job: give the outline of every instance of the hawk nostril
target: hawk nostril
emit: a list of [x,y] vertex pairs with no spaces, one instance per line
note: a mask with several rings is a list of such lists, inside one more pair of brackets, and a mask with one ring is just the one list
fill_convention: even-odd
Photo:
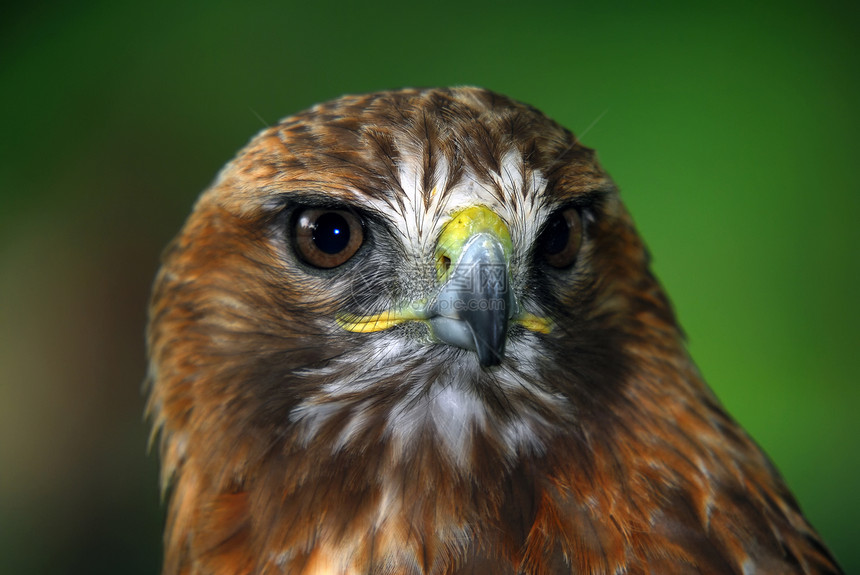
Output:
[[436,264],[437,278],[441,281],[446,279],[450,270],[451,264],[451,258],[448,256],[441,253],[437,255]]

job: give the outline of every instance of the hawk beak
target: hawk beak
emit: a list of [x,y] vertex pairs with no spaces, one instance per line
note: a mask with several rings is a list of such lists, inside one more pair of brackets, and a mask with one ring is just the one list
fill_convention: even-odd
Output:
[[455,214],[442,231],[436,248],[437,274],[443,285],[427,308],[428,322],[434,337],[443,342],[476,352],[481,366],[492,366],[500,363],[504,353],[509,320],[517,314],[517,305],[510,288],[508,261],[512,250],[510,235],[506,226],[494,212],[483,206],[474,206]]
[[473,206],[456,213],[441,231],[435,251],[437,280],[440,286],[436,294],[429,300],[406,302],[402,306],[371,315],[338,314],[336,320],[343,329],[355,333],[368,333],[386,330],[404,322],[419,321],[428,325],[433,338],[439,341],[476,352],[481,365],[487,367],[498,365],[503,359],[509,323],[513,322],[533,332],[547,334],[553,327],[549,318],[536,316],[521,309],[512,291],[508,266],[512,250],[512,243],[508,228],[498,215],[485,206]]

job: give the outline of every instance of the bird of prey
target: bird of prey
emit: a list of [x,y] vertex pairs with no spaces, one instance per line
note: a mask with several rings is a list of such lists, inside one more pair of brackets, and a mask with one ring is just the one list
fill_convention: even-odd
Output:
[[257,135],[219,174],[166,252],[154,288],[148,325],[148,412],[160,449],[163,489],[169,494],[163,574],[455,575],[840,573],[840,569],[764,453],[723,409],[691,361],[669,301],[649,268],[649,257],[613,182],[587,147],[538,110],[481,88],[389,91],[337,99],[285,119]]

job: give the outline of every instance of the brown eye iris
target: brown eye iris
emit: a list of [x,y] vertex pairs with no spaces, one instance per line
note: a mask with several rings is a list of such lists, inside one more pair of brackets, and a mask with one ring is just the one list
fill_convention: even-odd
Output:
[[573,208],[567,208],[557,212],[551,216],[539,240],[540,249],[547,263],[556,268],[566,268],[574,262],[579,251],[582,241],[582,221],[579,212]]
[[306,263],[319,268],[334,268],[344,263],[353,256],[363,242],[363,229],[360,220],[350,212],[343,210],[309,208],[300,212],[295,224],[295,243],[298,254]]

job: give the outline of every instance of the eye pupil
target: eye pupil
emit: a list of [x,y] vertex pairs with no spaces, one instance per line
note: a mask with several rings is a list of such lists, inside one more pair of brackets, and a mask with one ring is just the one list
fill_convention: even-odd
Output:
[[561,214],[556,214],[549,223],[545,232],[544,241],[544,250],[546,254],[552,255],[561,253],[567,245],[570,233],[570,229],[566,220]]
[[550,266],[562,269],[570,267],[576,260],[583,240],[583,230],[582,221],[579,211],[574,208],[567,208],[557,212],[551,216],[540,237],[539,247],[543,257]]
[[336,267],[344,263],[352,257],[363,243],[364,237],[362,222],[355,214],[348,210],[316,208],[307,208],[297,212],[293,224],[293,241],[298,256],[306,263],[318,268],[327,269]]
[[349,225],[345,218],[340,214],[335,212],[328,212],[321,215],[316,221],[313,227],[312,235],[312,239],[315,245],[323,252],[327,254],[337,254],[343,251],[349,244],[350,236]]

